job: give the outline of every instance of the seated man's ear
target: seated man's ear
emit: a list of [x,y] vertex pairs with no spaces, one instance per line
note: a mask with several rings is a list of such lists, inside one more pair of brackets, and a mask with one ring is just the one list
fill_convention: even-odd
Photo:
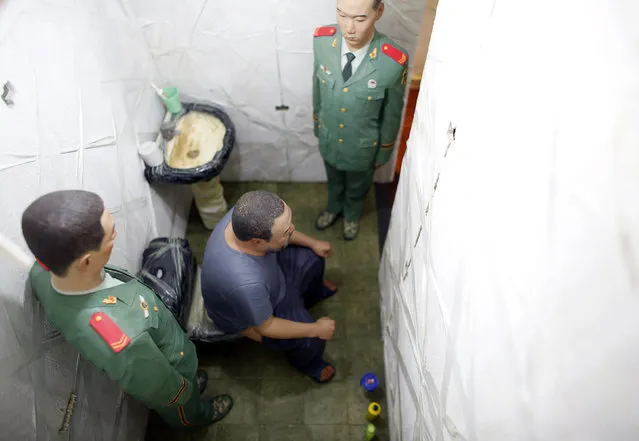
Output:
[[249,242],[252,246],[257,247],[264,246],[266,243],[267,242],[262,239],[252,238]]

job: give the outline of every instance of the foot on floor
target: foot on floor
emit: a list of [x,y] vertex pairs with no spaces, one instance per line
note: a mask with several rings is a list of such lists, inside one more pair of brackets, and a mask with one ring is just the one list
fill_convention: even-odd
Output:
[[352,240],[356,238],[358,234],[359,230],[359,222],[353,221],[344,221],[344,229],[343,231],[345,240]]
[[336,293],[338,289],[336,284],[330,280],[324,279],[323,283],[324,283],[325,288],[331,292],[332,294]]
[[219,395],[208,401],[212,408],[212,423],[218,422],[228,415],[231,410],[233,406],[233,401],[230,395],[222,394],[224,395]]
[[202,369],[198,369],[196,372],[196,380],[200,395],[202,395],[204,392],[206,388],[208,380],[208,375],[206,371]]
[[320,380],[321,382],[325,382],[331,379],[335,374],[335,370],[334,366],[330,365],[324,367],[320,376]]
[[331,213],[327,211],[323,211],[316,220],[316,228],[319,230],[324,230],[330,227],[335,224],[340,215]]
[[327,383],[331,381],[335,375],[336,371],[335,367],[331,364],[321,359],[321,366],[314,372],[310,374],[311,378],[318,383]]

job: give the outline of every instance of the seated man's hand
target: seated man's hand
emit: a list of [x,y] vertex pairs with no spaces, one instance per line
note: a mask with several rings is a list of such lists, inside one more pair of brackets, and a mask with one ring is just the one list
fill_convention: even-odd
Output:
[[332,254],[332,247],[330,243],[326,241],[316,240],[311,248],[317,255],[321,257],[326,258],[330,257]]
[[316,321],[317,329],[317,338],[324,340],[331,340],[335,330],[336,325],[334,320],[333,320],[328,317],[322,317]]

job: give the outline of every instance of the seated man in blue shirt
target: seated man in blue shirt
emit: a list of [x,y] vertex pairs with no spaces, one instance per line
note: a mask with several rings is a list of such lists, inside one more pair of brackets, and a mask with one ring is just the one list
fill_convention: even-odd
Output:
[[325,258],[332,254],[331,243],[314,239],[296,231],[292,221],[292,212],[285,202],[275,194],[265,191],[253,191],[244,194],[214,229],[208,241],[202,265],[202,294],[208,314],[222,331],[229,334],[239,333],[258,342],[284,351],[290,363],[300,371],[321,383],[329,382],[335,375],[335,367],[323,359],[325,341],[332,338],[336,323],[326,316],[315,321],[307,309],[317,302],[333,295],[336,291],[335,285],[324,279]]

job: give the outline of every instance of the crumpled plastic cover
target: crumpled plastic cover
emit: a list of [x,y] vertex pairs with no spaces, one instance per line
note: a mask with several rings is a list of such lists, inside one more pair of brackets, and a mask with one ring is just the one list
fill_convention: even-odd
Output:
[[[177,115],[173,115],[167,112],[169,119],[167,122],[174,122],[189,112],[194,111],[207,113],[212,115],[219,119],[226,129],[223,141],[222,149],[215,154],[211,160],[200,166],[186,169],[180,169],[169,166],[166,161],[158,166],[152,167],[146,166],[144,173],[148,182],[152,184],[157,183],[190,184],[204,181],[208,181],[220,174],[226,164],[234,146],[236,137],[235,128],[232,121],[224,110],[217,106],[201,102],[183,102],[182,105],[184,112]],[[166,147],[167,142],[162,137],[158,137],[161,140],[158,145],[166,155]]]
[[143,254],[143,264],[138,277],[155,292],[184,328],[191,340],[208,343],[233,340],[241,338],[239,334],[226,334],[219,329],[208,315],[204,304],[201,289],[201,273],[187,239],[175,238],[157,238],[152,240]]
[[244,338],[239,334],[226,334],[218,328],[208,314],[204,303],[201,291],[201,272],[198,266],[195,282],[194,293],[185,327],[187,333],[192,340],[208,343],[212,343],[224,341],[230,341]]
[[536,1],[440,0],[406,156],[403,166],[380,270],[390,429],[392,441],[457,440],[495,441],[636,440],[639,432],[639,328],[636,316],[639,309],[639,36],[637,1],[576,2],[569,0]]
[[163,237],[153,239],[143,253],[142,266],[138,276],[148,287],[152,289],[164,304],[181,324],[185,325],[188,312],[191,304],[197,265],[196,261],[187,239],[183,238],[174,238]]

